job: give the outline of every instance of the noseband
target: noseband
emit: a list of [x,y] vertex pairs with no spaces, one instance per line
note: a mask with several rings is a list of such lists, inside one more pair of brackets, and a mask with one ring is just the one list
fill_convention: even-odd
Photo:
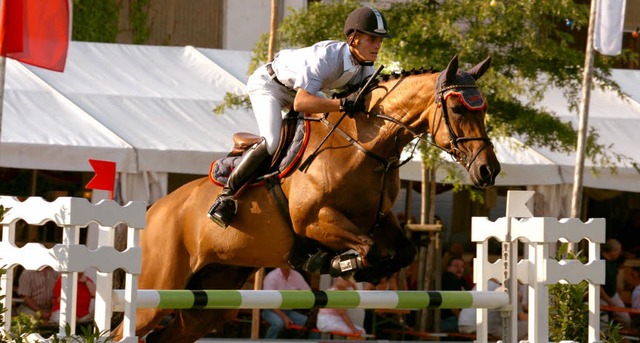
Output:
[[[480,153],[488,146],[492,146],[491,140],[487,137],[458,137],[455,133],[452,127],[447,105],[445,99],[445,93],[448,91],[463,88],[477,88],[477,85],[453,85],[444,87],[436,92],[436,107],[434,111],[434,123],[433,127],[435,128],[436,113],[438,108],[442,108],[442,113],[449,135],[450,148],[448,149],[437,144],[435,140],[435,130],[432,135],[434,138],[432,144],[451,155],[455,160],[461,164],[468,170]],[[459,148],[459,144],[470,141],[477,141],[475,140],[483,141],[482,145],[469,159],[469,156]]]

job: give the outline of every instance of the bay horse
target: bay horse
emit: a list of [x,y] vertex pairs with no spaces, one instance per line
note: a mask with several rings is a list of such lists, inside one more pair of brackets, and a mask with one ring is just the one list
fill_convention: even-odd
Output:
[[[319,147],[312,161],[304,168],[299,168],[280,180],[281,189],[288,200],[289,219],[284,217],[266,187],[248,187],[239,198],[237,215],[227,229],[220,228],[207,217],[207,208],[221,190],[207,178],[192,181],[156,202],[147,212],[147,228],[141,232],[142,272],[139,277],[139,289],[239,289],[258,267],[283,267],[289,264],[291,250],[296,236],[316,242],[325,250],[337,253],[353,250],[367,259],[360,280],[369,280],[392,274],[413,261],[415,253],[391,209],[400,189],[399,165],[402,149],[416,138],[431,137],[431,142],[451,155],[468,170],[472,183],[480,187],[492,186],[501,168],[486,132],[484,123],[486,103],[475,82],[489,67],[490,57],[467,71],[459,70],[457,55],[441,73],[423,70],[383,76],[365,96],[367,112],[342,119],[334,132],[332,128],[344,113],[312,114],[306,116],[309,121],[308,147]],[[168,313],[175,316],[168,326],[147,336],[147,341],[162,342],[192,342],[220,327],[230,311],[220,310],[180,310],[138,309],[137,314],[136,333],[140,337],[152,330]],[[313,149],[306,149],[301,162],[310,156]],[[115,340],[121,339],[120,326],[115,332]]]

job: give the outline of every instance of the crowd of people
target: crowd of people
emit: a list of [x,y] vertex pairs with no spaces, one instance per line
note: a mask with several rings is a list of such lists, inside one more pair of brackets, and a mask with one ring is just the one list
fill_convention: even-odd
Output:
[[[285,309],[266,309],[261,311],[261,317],[267,324],[264,338],[273,339],[280,337],[287,328],[300,327],[318,330],[307,330],[308,338],[320,338],[319,332],[335,332],[354,335],[365,335],[374,330],[370,319],[371,309],[368,314],[362,309],[329,309],[321,308],[315,316],[308,312]],[[605,284],[601,286],[601,304],[620,308],[629,307],[640,310],[640,265],[630,265],[623,262],[632,255],[622,250],[622,246],[618,240],[611,238],[601,248],[602,258],[605,262]],[[25,270],[20,274],[16,293],[20,302],[14,311],[37,317],[46,323],[58,323],[60,316],[61,276],[50,267],[37,271]],[[459,244],[452,244],[444,254],[442,259],[447,258],[441,278],[441,290],[474,290],[475,286],[469,279],[471,264],[469,258],[464,256],[464,251]],[[357,284],[341,277],[333,278],[329,290],[410,290],[415,288],[409,285],[415,285],[412,265],[382,281],[378,285],[366,284]],[[290,268],[275,268],[264,277],[263,290],[312,290],[309,281],[309,275]],[[441,309],[440,332],[458,332],[467,334],[476,333],[476,309]],[[93,306],[96,288],[93,280],[83,273],[79,273],[77,281],[77,297],[76,318],[79,323],[93,322]],[[525,298],[526,288],[521,284],[518,290],[518,339],[526,339],[527,329],[527,315]],[[621,311],[607,311],[602,312],[624,328],[631,328],[640,326],[640,316]],[[502,334],[502,319],[499,311],[489,311],[488,322],[488,333],[499,338]],[[488,291],[499,291],[503,287],[497,280],[489,280]],[[409,326],[400,321],[404,328],[410,330]]]
[[[361,335],[374,332],[377,328],[376,337],[385,339],[385,328],[396,329],[388,331],[412,331],[416,323],[409,318],[415,311],[403,315],[383,313],[376,313],[381,317],[394,315],[399,317],[392,320],[378,320],[378,324],[383,323],[394,327],[374,327],[371,318],[373,310],[357,309],[353,310],[320,308],[315,318],[307,313],[290,310],[263,310],[261,316],[268,323],[264,337],[272,339],[280,337],[290,326],[311,328],[308,338],[316,338],[319,332],[336,332],[348,334]],[[443,257],[448,257],[441,278],[441,290],[474,290],[475,286],[469,279],[471,261],[464,254],[460,244],[453,244]],[[332,283],[328,290],[415,290],[413,280],[416,276],[411,272],[416,265],[411,265],[383,280],[377,285],[365,283],[358,285],[342,277],[333,278]],[[287,268],[276,268],[265,276],[263,288],[274,290],[307,290],[312,289],[307,280],[309,276],[301,272]],[[441,309],[440,327],[436,330],[444,332],[476,333],[476,309]],[[527,288],[520,284],[518,291],[518,316],[519,320],[518,335],[519,339],[526,339],[527,327],[527,319],[526,304],[523,300]],[[502,336],[502,317],[499,311],[489,311],[489,334],[498,337]],[[502,285],[495,280],[490,280],[488,291],[500,291]],[[638,293],[640,302],[640,287]]]

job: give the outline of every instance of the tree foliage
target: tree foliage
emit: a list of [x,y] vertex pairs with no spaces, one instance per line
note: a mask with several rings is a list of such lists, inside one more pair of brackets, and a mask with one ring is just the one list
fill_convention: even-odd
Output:
[[[384,13],[393,37],[385,41],[379,62],[394,70],[427,67],[442,70],[454,55],[458,54],[463,67],[471,67],[491,54],[493,66],[478,83],[488,100],[487,127],[491,136],[519,136],[529,145],[535,144],[548,147],[555,151],[570,152],[575,149],[577,133],[570,123],[563,122],[548,112],[535,107],[545,90],[552,86],[561,88],[572,109],[577,110],[579,104],[585,54],[584,42],[578,43],[575,38],[588,26],[589,2],[569,0],[459,0],[443,1],[426,0],[388,3],[379,7]],[[362,5],[360,1],[348,0],[328,3],[320,2],[314,3],[285,17],[277,33],[279,48],[291,48],[307,46],[326,39],[344,40],[342,31],[345,19],[350,12]],[[608,164],[613,161],[628,158],[608,152],[608,148],[597,143],[597,133],[592,131],[587,147],[587,157],[597,164]],[[620,90],[609,76],[613,58],[597,55],[593,84]],[[252,69],[266,60],[266,45],[259,43],[254,52]],[[638,58],[627,51],[620,58]]]
[[119,6],[117,0],[73,0],[73,27],[72,32],[73,40],[79,41],[106,42],[108,43],[115,42],[118,31]]
[[[129,1],[115,0],[73,0],[73,21],[72,38],[76,41],[83,41],[111,43],[115,42],[120,29],[119,26],[121,13],[128,13],[128,21],[132,35],[132,43],[137,44],[144,44],[150,36],[150,25],[148,22],[150,0],[133,0]],[[123,6],[128,6],[128,10],[123,12]]]

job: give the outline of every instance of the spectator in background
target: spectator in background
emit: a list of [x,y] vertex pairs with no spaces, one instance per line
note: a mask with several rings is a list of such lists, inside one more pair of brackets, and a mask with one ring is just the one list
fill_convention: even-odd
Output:
[[17,309],[18,314],[25,314],[40,318],[46,321],[50,318],[53,302],[53,290],[58,274],[52,267],[47,266],[43,269],[38,271],[32,270],[24,270],[20,276],[18,283],[18,295],[23,299],[23,303]]
[[[465,263],[462,258],[454,257],[448,261],[446,270],[442,275],[441,288],[444,290],[458,291],[465,290],[471,290],[471,285],[468,284],[464,278],[465,268]],[[444,332],[458,332],[458,319],[461,309],[441,309],[441,325],[440,330]]]
[[[364,328],[355,324],[346,309],[339,309],[321,308],[318,313],[317,322],[317,328],[324,332],[334,332],[358,334],[367,334]],[[335,279],[333,286],[328,290],[356,290],[356,285],[351,282],[340,277]]]
[[465,263],[465,267],[464,278],[467,284],[472,287],[473,285],[473,272],[472,263],[468,263],[464,258],[465,249],[461,243],[457,242],[452,242],[449,247],[450,248],[444,252],[442,259],[442,269],[443,271],[447,269],[447,263],[453,258],[457,258],[463,260]]
[[461,243],[456,242],[452,242],[449,246],[449,248],[444,252],[442,260],[442,264],[443,270],[446,270],[447,265],[449,261],[453,258],[463,259],[464,252],[464,248]]
[[[640,310],[640,266],[634,266],[631,270],[631,279],[634,283],[631,295],[631,307],[634,309]],[[633,327],[637,328],[640,327],[640,314],[633,314],[631,316]]]
[[[77,322],[82,323],[93,322],[94,305],[94,301],[96,289],[95,283],[83,273],[79,273],[77,283],[77,292],[76,315]],[[55,284],[53,292],[54,296],[52,311],[50,322],[58,323],[60,319],[60,311],[61,285],[62,277],[58,277]]]
[[[620,265],[620,257],[622,254],[622,247],[619,241],[615,239],[608,239],[602,247],[602,256],[605,260],[605,284],[601,286],[601,290],[600,294],[602,305],[607,305],[617,307],[626,307],[618,292],[618,276]],[[630,327],[631,321],[629,313],[625,312],[615,311],[612,317],[624,327]]]
[[[282,332],[286,328],[292,325],[305,326],[308,318],[305,314],[293,310],[283,309],[262,309],[261,314],[262,318],[268,322],[269,326],[265,336],[268,339],[276,339]],[[287,267],[288,268],[276,268],[264,276],[263,287],[264,290],[311,290],[311,288],[304,278],[299,272]]]

